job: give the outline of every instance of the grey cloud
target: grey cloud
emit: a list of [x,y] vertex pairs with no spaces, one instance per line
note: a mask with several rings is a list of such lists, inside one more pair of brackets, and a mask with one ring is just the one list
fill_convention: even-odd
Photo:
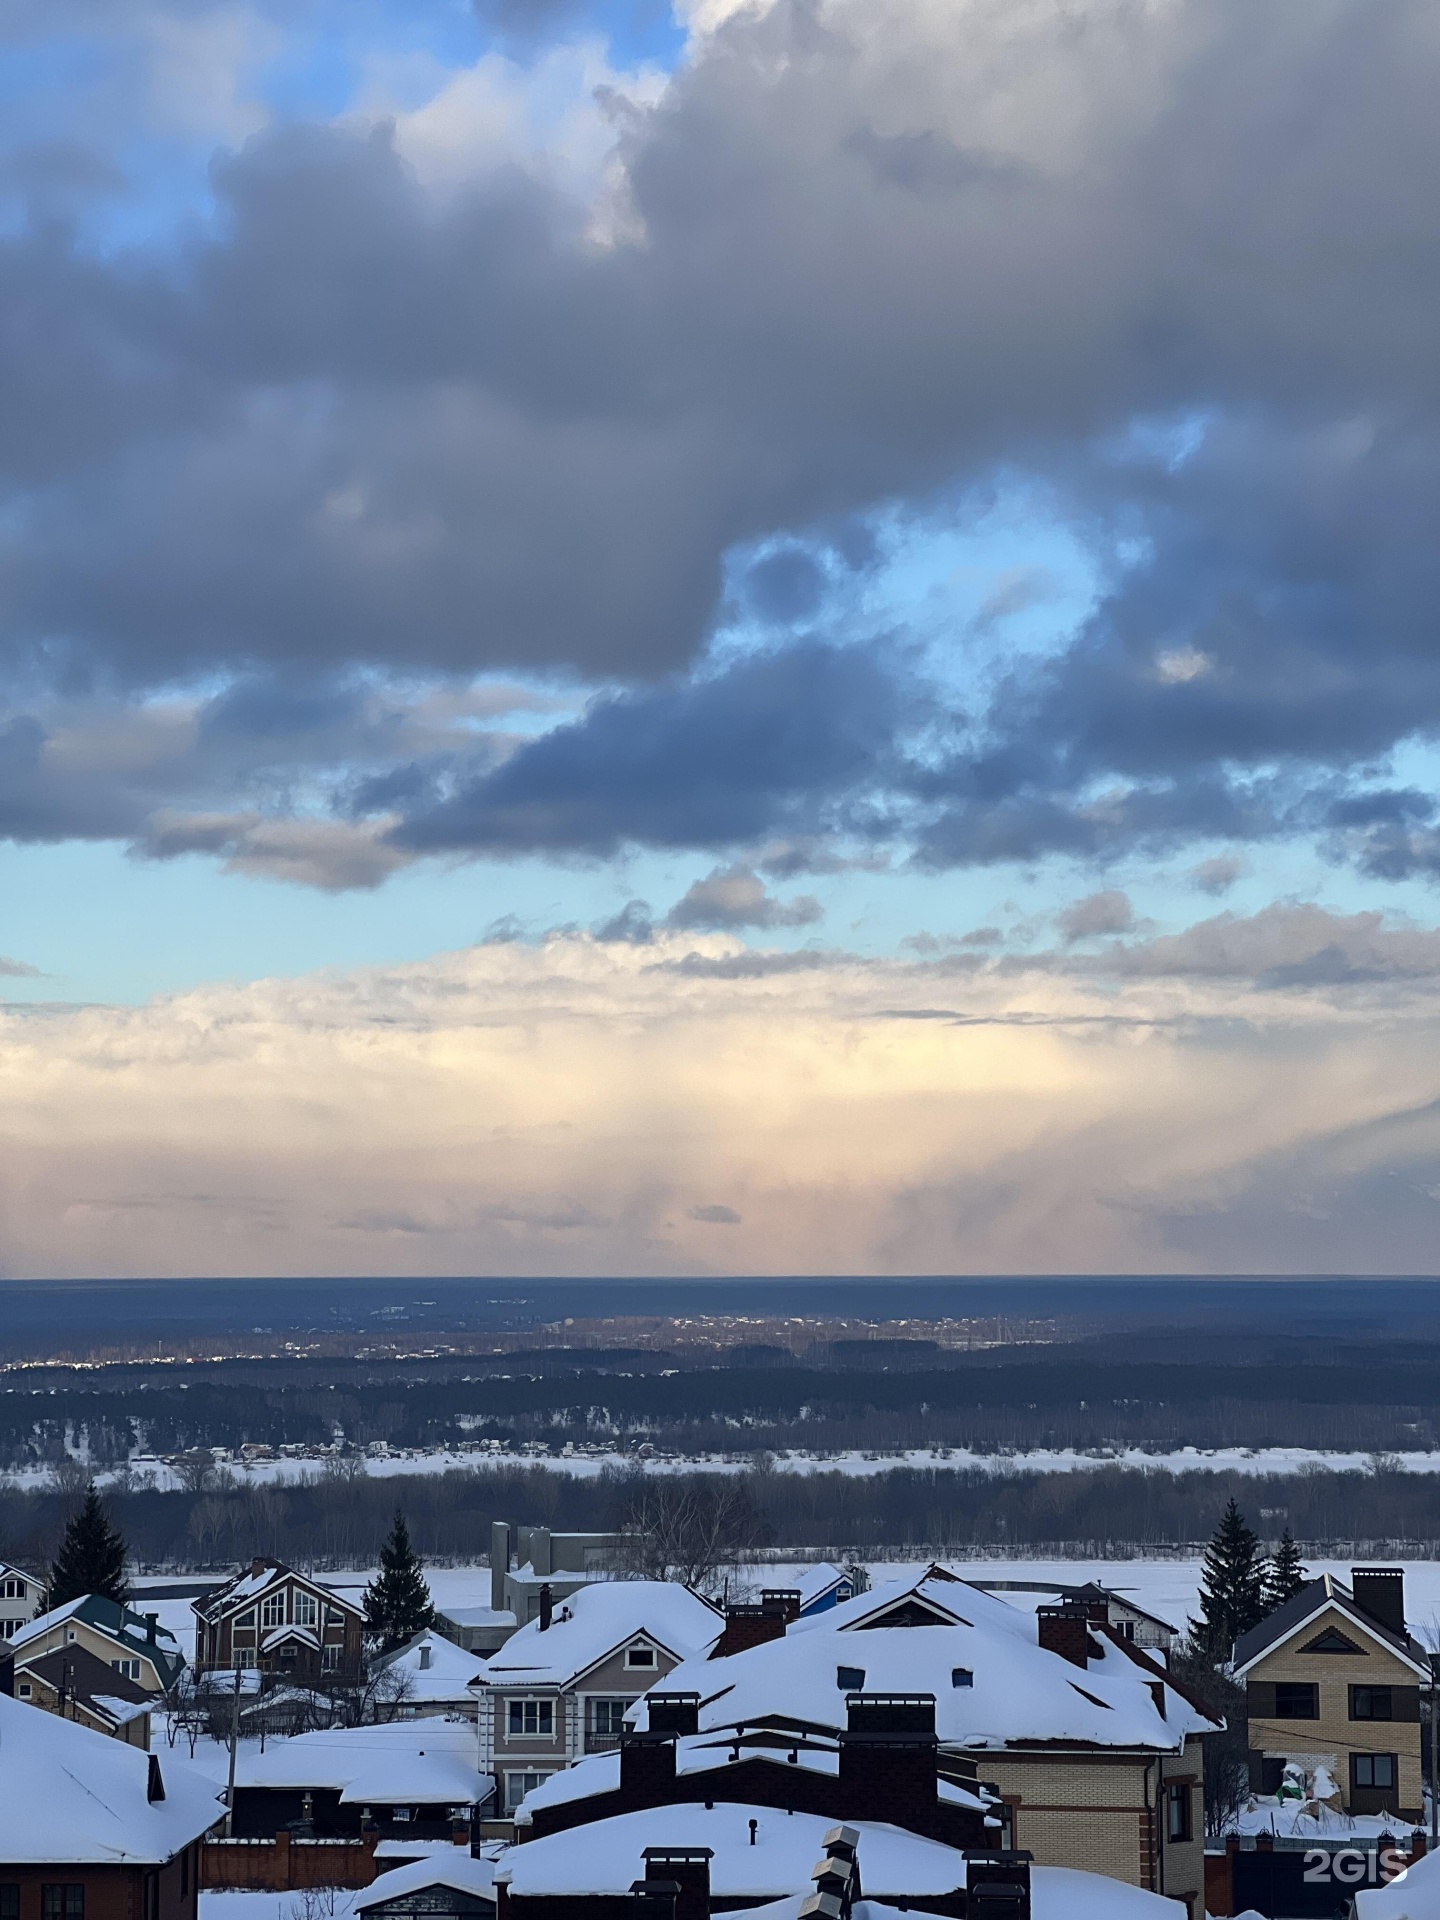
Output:
[[654,936],[654,925],[649,903],[639,899],[631,899],[615,914],[595,926],[593,930],[594,937],[601,942],[643,945],[650,943]]
[[737,1225],[742,1223],[742,1215],[731,1207],[721,1204],[696,1205],[689,1209],[688,1217],[695,1221],[711,1224],[728,1225]]
[[1272,905],[1247,918],[1225,912],[1177,934],[1107,950],[1100,964],[1118,974],[1135,977],[1188,976],[1253,982],[1262,987],[1331,986],[1407,980],[1424,981],[1440,977],[1440,930],[1387,926],[1379,911],[1340,915],[1313,904]]
[[673,928],[723,931],[794,928],[812,924],[823,916],[822,906],[813,896],[799,895],[787,902],[774,899],[753,869],[741,863],[725,868],[718,868],[691,886],[667,915],[666,924]]
[[1237,856],[1214,856],[1198,863],[1191,871],[1190,878],[1199,890],[1213,896],[1220,896],[1229,890],[1248,870],[1246,861]]
[[1059,916],[1061,930],[1068,944],[1099,936],[1125,933],[1133,928],[1135,919],[1132,903],[1122,890],[1107,890],[1090,895],[1071,904]]
[[0,955],[0,977],[11,978],[44,978],[40,969],[28,963]]
[[177,815],[161,813],[154,816],[134,851],[161,861],[192,853],[220,855],[230,871],[336,892],[374,888],[406,862],[378,827],[324,819],[268,818],[257,815]]

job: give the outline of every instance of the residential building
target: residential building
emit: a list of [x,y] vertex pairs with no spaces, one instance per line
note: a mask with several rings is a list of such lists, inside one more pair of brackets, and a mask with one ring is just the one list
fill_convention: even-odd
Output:
[[390,1676],[380,1682],[378,1691],[388,1713],[395,1718],[436,1717],[477,1718],[476,1687],[486,1667],[483,1659],[460,1648],[432,1627],[418,1634],[402,1646],[371,1661],[371,1673]]
[[1336,1794],[1348,1814],[1391,1814],[1404,1821],[1419,1821],[1423,1802],[1419,1689],[1429,1685],[1428,1657],[1406,1627],[1403,1569],[1355,1566],[1349,1586],[1327,1574],[1309,1582],[1292,1599],[1234,1644],[1234,1672],[1246,1686],[1254,1789],[1268,1794],[1278,1790],[1287,1763],[1298,1763],[1312,1780],[1322,1770],[1323,1799]]
[[1001,1594],[1016,1604],[1077,1605],[1085,1607],[1092,1618],[1110,1625],[1120,1636],[1146,1651],[1169,1656],[1182,1636],[1178,1627],[1143,1608],[1125,1593],[1093,1582],[1077,1586],[1054,1582],[978,1579],[970,1582],[984,1591]]
[[10,1644],[18,1677],[27,1668],[51,1653],[78,1649],[89,1653],[149,1695],[169,1695],[185,1668],[185,1659],[177,1639],[159,1624],[156,1614],[142,1614],[101,1595],[87,1595],[41,1615],[12,1637]]
[[643,1693],[666,1678],[680,1663],[706,1654],[719,1638],[725,1624],[720,1610],[679,1583],[615,1580],[578,1586],[557,1605],[542,1591],[540,1613],[486,1663],[477,1681],[481,1767],[495,1774],[501,1788],[500,1814],[510,1814],[543,1779],[584,1755],[617,1749],[626,1713]]
[[15,1566],[0,1561],[0,1640],[11,1639],[45,1608],[46,1588],[43,1581]]
[[150,1745],[152,1709],[163,1704],[163,1695],[145,1690],[133,1680],[77,1643],[35,1658],[9,1677],[15,1699],[146,1750]]
[[[765,1619],[767,1638],[739,1652],[684,1663],[630,1717],[638,1730],[669,1722],[670,1700],[687,1693],[696,1703],[694,1743],[680,1737],[672,1761],[656,1762],[655,1800],[731,1797],[722,1782],[768,1747],[794,1775],[791,1804],[815,1803],[805,1772],[829,1772],[846,1796],[828,1803],[847,1822],[874,1816],[902,1825],[949,1823],[991,1807],[1001,1844],[1027,1850],[1043,1865],[1091,1871],[1184,1901],[1192,1915],[1203,1913],[1202,1741],[1217,1725],[1153,1658],[1079,1607],[1047,1608],[1032,1616],[933,1567],[912,1580],[890,1583],[810,1619]],[[617,1762],[603,1756],[540,1788],[520,1810],[520,1822],[538,1833],[607,1813],[622,1785]],[[910,1720],[885,1764],[856,1771],[870,1700],[881,1715],[933,1713],[929,1760],[919,1720]]]
[[198,1841],[223,1814],[213,1787],[179,1766],[166,1775],[159,1757],[0,1694],[0,1910],[12,1920],[197,1920]]
[[474,1851],[452,1848],[435,1851],[415,1861],[384,1871],[378,1881],[355,1897],[352,1908],[359,1920],[496,1920],[494,1877],[498,1845]]
[[268,1743],[264,1751],[243,1753],[237,1763],[233,1832],[237,1838],[269,1838],[284,1829],[302,1837],[347,1838],[378,1830],[381,1856],[420,1842],[451,1841],[456,1824],[470,1827],[477,1810],[492,1798],[493,1780],[477,1768],[475,1733],[471,1726],[424,1720],[307,1733]]
[[362,1665],[364,1612],[333,1590],[277,1560],[257,1556],[245,1571],[193,1603],[196,1626],[195,1666],[198,1673],[256,1667],[263,1674],[300,1682],[320,1680],[325,1675],[356,1675]]

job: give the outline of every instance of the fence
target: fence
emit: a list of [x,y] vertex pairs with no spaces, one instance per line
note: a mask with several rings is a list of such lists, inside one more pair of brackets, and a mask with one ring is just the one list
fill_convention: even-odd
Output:
[[379,1835],[373,1832],[359,1838],[296,1838],[283,1829],[271,1839],[209,1839],[202,1841],[199,1886],[204,1891],[227,1890],[282,1892],[318,1888],[360,1889],[371,1885],[376,1877],[375,1847]]

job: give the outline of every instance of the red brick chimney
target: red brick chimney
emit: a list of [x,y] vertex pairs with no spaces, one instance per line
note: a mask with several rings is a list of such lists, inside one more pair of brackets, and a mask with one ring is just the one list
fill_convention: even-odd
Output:
[[1084,1605],[1063,1604],[1037,1608],[1038,1643],[1041,1647],[1057,1654],[1082,1670],[1088,1665],[1089,1623]]

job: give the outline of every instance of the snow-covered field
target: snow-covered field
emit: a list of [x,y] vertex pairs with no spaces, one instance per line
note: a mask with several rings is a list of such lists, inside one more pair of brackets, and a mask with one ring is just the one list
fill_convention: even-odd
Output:
[[[1186,1447],[1159,1454],[1136,1449],[1042,1450],[982,1453],[960,1448],[910,1449],[892,1452],[823,1453],[789,1449],[768,1456],[775,1472],[800,1474],[833,1473],[869,1477],[901,1467],[979,1472],[999,1476],[1033,1473],[1071,1473],[1116,1468],[1159,1474],[1232,1473],[1255,1477],[1327,1472],[1372,1472],[1381,1463],[1387,1470],[1421,1474],[1440,1473],[1440,1450],[1377,1454],[1300,1448],[1206,1449]],[[641,1467],[650,1472],[742,1472],[754,1466],[750,1452],[655,1456],[622,1451],[561,1454],[533,1451],[435,1449],[393,1452],[356,1459],[355,1465],[374,1478],[482,1469],[499,1465],[538,1466],[579,1478],[597,1478],[606,1472]],[[330,1468],[320,1457],[292,1457],[222,1464],[225,1470],[249,1486],[297,1485],[323,1477]],[[178,1491],[182,1484],[178,1471],[163,1460],[138,1457],[129,1466],[133,1484],[145,1483],[160,1491]],[[51,1479],[49,1467],[37,1466],[0,1475],[0,1483],[19,1489],[43,1488]],[[102,1486],[116,1477],[113,1470],[100,1469],[95,1477]]]

